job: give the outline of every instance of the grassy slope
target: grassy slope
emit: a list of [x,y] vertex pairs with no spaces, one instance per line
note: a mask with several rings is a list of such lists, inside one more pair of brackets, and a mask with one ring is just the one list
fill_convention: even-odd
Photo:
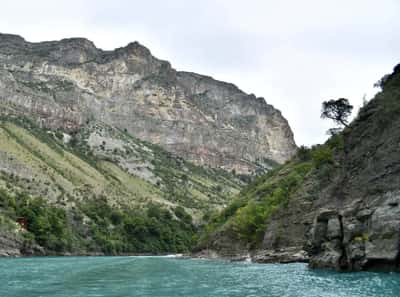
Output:
[[[63,200],[68,196],[82,199],[85,194],[89,192],[95,195],[111,195],[116,199],[122,199],[143,194],[139,190],[144,192],[150,197],[158,198],[160,193],[144,182],[133,176],[127,176],[120,170],[115,169],[111,171],[112,165],[105,162],[101,162],[95,167],[65,149],[48,136],[45,143],[29,131],[14,124],[7,122],[1,125],[0,136],[0,150],[6,153],[9,159],[12,159],[12,164],[17,164],[25,169],[32,178],[30,181],[35,194],[46,196],[46,190],[50,186],[55,195],[48,195],[51,197],[57,197],[58,200]],[[24,188],[25,181],[20,183],[22,188]],[[133,198],[131,204],[136,202]],[[118,195],[118,193],[124,195],[124,197]],[[145,183],[148,187],[143,187]],[[104,167],[104,171],[100,169]]]
[[294,160],[271,171],[267,174],[259,178],[242,190],[224,210],[213,215],[206,226],[200,241],[200,247],[205,246],[216,240],[217,245],[220,238],[227,237],[234,242],[239,241],[245,246],[249,246],[254,248],[260,245],[266,228],[266,222],[279,208],[286,207],[291,196],[296,194],[305,178],[313,168],[313,162],[309,159],[304,160]]
[[[0,191],[0,208],[1,232],[12,232],[28,245],[32,242],[38,242],[47,249],[59,252],[104,252],[110,254],[129,252],[141,252],[184,251],[191,247],[195,234],[195,227],[191,221],[199,222],[204,214],[221,207],[227,203],[228,199],[242,187],[242,182],[229,173],[197,166],[175,157],[157,146],[140,141],[120,131],[113,131],[113,137],[123,141],[124,146],[141,163],[150,164],[146,167],[157,181],[156,183],[130,173],[114,159],[114,151],[102,150],[102,155],[97,152],[95,147],[88,147],[85,133],[76,135],[77,141],[73,144],[65,144],[56,132],[42,130],[28,120],[2,119],[0,123]],[[21,232],[14,222],[17,216],[29,217],[31,223],[29,233]],[[34,206],[37,211],[33,211],[29,205]]]
[[16,179],[12,181],[32,194],[47,197],[54,201],[62,201],[79,200],[97,196],[105,196],[113,204],[135,205],[151,202],[157,202],[167,205],[182,205],[190,211],[199,215],[210,208],[221,207],[228,200],[230,195],[239,190],[241,186],[240,182],[231,175],[227,173],[222,174],[215,170],[202,168],[189,163],[175,157],[156,146],[144,143],[131,137],[128,145],[133,142],[140,146],[140,150],[136,149],[141,159],[153,164],[152,172],[160,181],[157,185],[127,172],[111,159],[94,156],[88,147],[85,152],[81,147],[65,145],[50,132],[43,131],[28,123],[17,123],[3,120],[0,124],[0,150],[2,161],[8,169],[3,170],[3,179]]

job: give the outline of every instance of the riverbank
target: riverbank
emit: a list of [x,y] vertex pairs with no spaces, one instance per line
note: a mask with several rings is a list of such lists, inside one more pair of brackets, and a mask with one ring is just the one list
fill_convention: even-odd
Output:
[[233,262],[242,261],[250,261],[256,263],[309,263],[309,258],[307,252],[300,248],[296,247],[289,247],[287,248],[283,248],[276,250],[262,250],[248,251],[244,250],[240,252],[231,253],[227,251],[218,251],[210,249],[205,249],[191,254],[190,256],[194,258],[214,259],[218,259],[225,260]]

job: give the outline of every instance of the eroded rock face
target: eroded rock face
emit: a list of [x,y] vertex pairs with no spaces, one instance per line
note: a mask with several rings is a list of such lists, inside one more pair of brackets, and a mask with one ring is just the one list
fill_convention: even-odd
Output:
[[314,170],[309,174],[298,191],[291,196],[287,206],[280,209],[266,222],[266,228],[262,248],[267,251],[271,251],[268,256],[270,261],[280,261],[278,252],[289,247],[293,249],[292,253],[299,252],[303,249],[308,250],[310,266],[316,268],[330,268],[347,271],[374,270],[400,271],[400,116],[400,66],[397,66],[385,82],[383,90],[366,106],[361,110],[356,119],[341,135],[342,146],[335,146],[334,163]]
[[11,256],[20,256],[21,254],[20,249],[21,251],[22,244],[22,240],[15,235],[4,231],[0,231],[0,257]]
[[22,231],[17,232],[13,231],[0,230],[0,257],[16,257],[24,255],[44,255],[44,249],[35,243],[29,243],[24,240],[23,236]]
[[256,170],[257,166],[268,167],[270,160],[280,163],[286,161],[294,154],[296,147],[290,127],[279,111],[266,103],[264,99],[245,94],[234,85],[218,81],[208,77],[192,73],[175,71],[168,62],[159,60],[152,56],[149,50],[136,42],[112,51],[103,51],[95,47],[93,43],[85,39],[75,38],[55,42],[29,43],[19,36],[0,34],[0,102],[2,113],[23,113],[32,117],[46,127],[55,129],[60,127],[66,131],[76,131],[92,120],[101,121],[125,131],[139,138],[157,144],[178,155],[196,163],[233,170],[239,173],[249,173]]
[[382,92],[361,111],[357,119],[344,134],[344,149],[341,163],[342,168],[338,171],[337,178],[320,198],[318,204],[328,206],[329,210],[316,213],[311,235],[310,263],[314,267],[331,267],[343,270],[400,270],[400,145],[400,119],[398,115],[400,104],[399,90],[400,86],[400,66],[397,66],[392,74],[387,78]]
[[[312,231],[312,245],[310,266],[315,267],[331,267],[340,270],[355,270],[376,269],[395,270],[399,269],[400,241],[400,192],[394,193],[386,193],[384,200],[380,202],[380,206],[373,209],[355,207],[342,210],[324,210],[319,213],[315,220]],[[329,218],[325,217],[329,211]]]
[[386,196],[385,203],[375,210],[367,222],[369,226],[366,240],[365,249],[366,258],[371,261],[380,260],[391,263],[396,263],[399,257],[400,251],[400,192],[388,193]]

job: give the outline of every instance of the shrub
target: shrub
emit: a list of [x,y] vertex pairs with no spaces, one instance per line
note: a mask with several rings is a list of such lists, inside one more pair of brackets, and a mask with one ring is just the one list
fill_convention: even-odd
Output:
[[334,160],[333,159],[333,154],[332,149],[328,146],[324,145],[323,145],[316,147],[312,152],[312,158],[314,165],[316,168],[320,168],[325,164],[332,164]]
[[49,250],[61,252],[70,250],[71,246],[72,235],[69,226],[65,210],[47,204],[46,201],[41,198],[32,198],[23,194],[19,194],[18,201],[16,208],[16,214],[26,219],[28,223],[27,230],[33,234],[35,240],[42,246]]
[[181,207],[174,208],[174,212],[178,220],[173,218],[170,211],[157,204],[150,204],[147,209],[137,210],[129,208],[122,209],[117,211],[107,204],[106,199],[100,199],[94,202],[86,202],[80,206],[83,212],[92,220],[91,229],[92,236],[97,246],[106,254],[114,254],[122,252],[150,252],[154,253],[163,252],[182,252],[190,250],[194,243],[193,239],[195,231],[191,216]]
[[307,161],[311,160],[311,150],[305,146],[303,145],[301,146],[300,146],[297,152],[297,158],[301,161]]
[[57,139],[62,140],[63,140],[64,136],[64,134],[60,131],[59,130],[54,133],[56,134],[54,134]]
[[342,134],[335,134],[328,139],[327,144],[332,150],[338,151],[342,151],[344,148],[344,139]]

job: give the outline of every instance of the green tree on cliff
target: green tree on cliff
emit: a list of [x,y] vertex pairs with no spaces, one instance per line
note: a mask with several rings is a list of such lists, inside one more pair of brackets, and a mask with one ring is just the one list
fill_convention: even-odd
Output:
[[327,118],[331,119],[336,123],[340,125],[342,125],[346,127],[348,126],[348,119],[352,112],[353,108],[353,106],[349,103],[348,99],[342,98],[340,98],[336,100],[332,99],[328,101],[324,101],[322,104],[322,109],[321,118]]

